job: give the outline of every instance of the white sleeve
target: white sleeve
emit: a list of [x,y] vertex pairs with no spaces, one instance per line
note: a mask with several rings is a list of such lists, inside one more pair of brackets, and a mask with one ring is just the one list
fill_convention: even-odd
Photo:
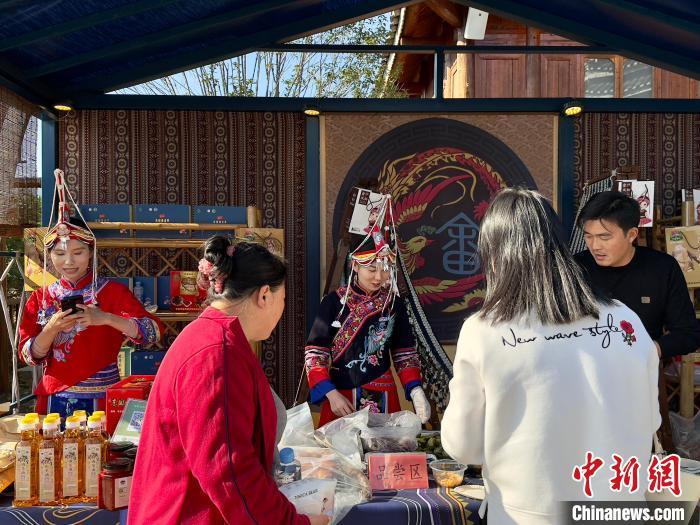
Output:
[[461,463],[480,465],[484,462],[484,439],[485,405],[484,387],[477,362],[477,349],[473,343],[479,338],[479,321],[472,317],[465,322],[459,336],[454,364],[454,375],[449,385],[450,399],[441,424],[441,442],[446,453]]

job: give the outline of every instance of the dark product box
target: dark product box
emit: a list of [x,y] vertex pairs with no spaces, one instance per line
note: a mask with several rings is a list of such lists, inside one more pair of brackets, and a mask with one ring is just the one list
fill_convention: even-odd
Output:
[[[88,204],[79,206],[80,211],[87,222],[131,222],[132,214],[132,209],[131,205],[125,204]],[[94,229],[93,232],[96,238],[127,238],[132,236],[131,230],[107,229]]]
[[227,236],[233,236],[233,231],[235,226],[245,226],[247,223],[247,209],[243,207],[219,206],[197,206],[193,208],[193,222],[201,224],[231,224],[231,231],[219,230],[209,230],[193,231],[192,236],[198,238],[207,238],[217,234]]
[[[166,223],[190,223],[190,206],[186,205],[166,204],[139,204],[134,206],[134,222],[163,224]],[[135,236],[139,238],[151,238],[186,239],[190,237],[190,230],[135,230]]]

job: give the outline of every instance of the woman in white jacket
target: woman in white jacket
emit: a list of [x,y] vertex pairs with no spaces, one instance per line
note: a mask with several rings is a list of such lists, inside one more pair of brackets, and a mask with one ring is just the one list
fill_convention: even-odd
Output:
[[[479,239],[479,254],[487,279],[486,297],[481,311],[465,321],[459,337],[448,406],[442,421],[442,444],[447,453],[464,464],[483,464],[490,525],[563,523],[564,501],[601,500],[643,500],[653,435],[660,424],[657,391],[658,358],[655,346],[634,311],[591,290],[570,254],[559,222],[550,204],[536,191],[508,188],[493,200],[482,222]],[[625,463],[634,456],[639,462],[639,489],[632,494],[624,484],[620,492],[611,490],[613,454],[620,455]],[[585,465],[587,451],[606,462],[591,479],[592,499],[584,495],[584,482],[573,480],[574,467]]]

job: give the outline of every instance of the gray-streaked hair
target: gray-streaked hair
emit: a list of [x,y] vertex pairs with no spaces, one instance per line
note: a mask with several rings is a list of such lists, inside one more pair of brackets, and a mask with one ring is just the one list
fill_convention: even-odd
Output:
[[492,201],[481,224],[478,247],[482,267],[486,275],[486,297],[479,315],[495,322],[508,322],[523,316],[533,316],[544,324],[563,324],[573,322],[588,316],[599,317],[599,304],[611,304],[610,300],[592,290],[587,283],[580,268],[572,257],[560,222],[550,203],[539,193],[531,190],[516,188],[503,190]]

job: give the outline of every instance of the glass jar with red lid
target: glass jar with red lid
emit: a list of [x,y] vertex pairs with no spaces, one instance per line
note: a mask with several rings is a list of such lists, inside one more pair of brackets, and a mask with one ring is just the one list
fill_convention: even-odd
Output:
[[108,461],[104,466],[99,477],[99,488],[98,507],[112,511],[128,507],[133,471],[132,463],[129,459],[123,458],[119,458]]

